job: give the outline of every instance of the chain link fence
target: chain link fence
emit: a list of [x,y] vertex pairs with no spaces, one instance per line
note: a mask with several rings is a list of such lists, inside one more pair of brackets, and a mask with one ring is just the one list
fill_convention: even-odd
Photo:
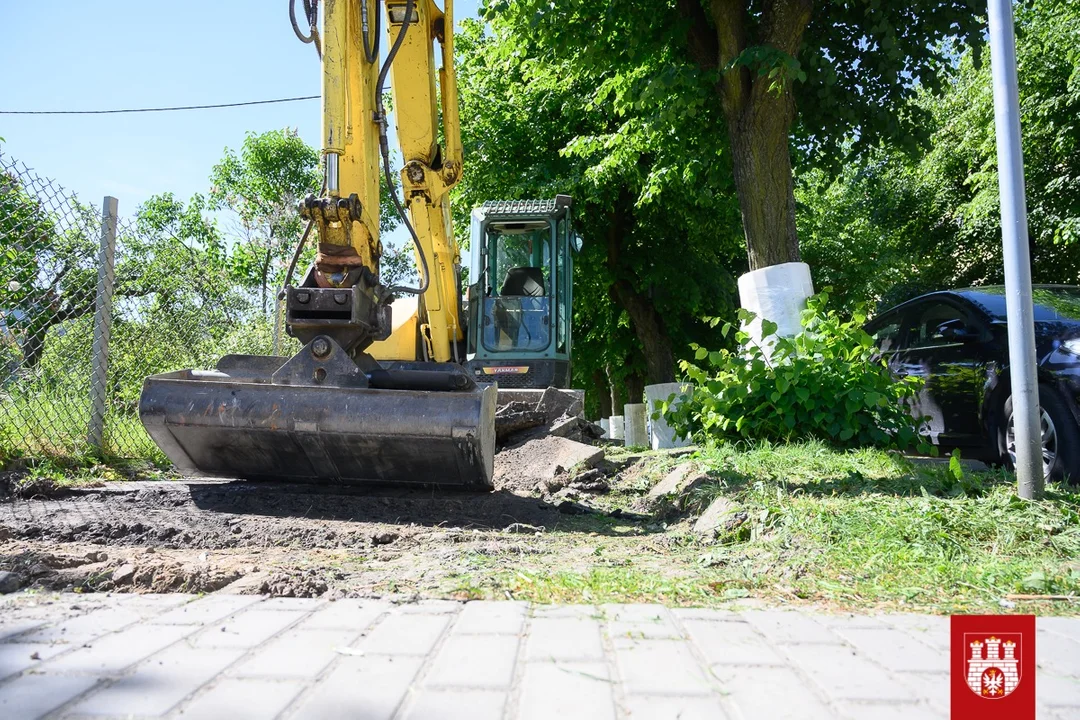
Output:
[[237,285],[220,265],[207,261],[207,249],[175,237],[167,224],[140,217],[124,222],[117,217],[117,199],[107,197],[100,208],[82,203],[77,197],[10,157],[0,153],[0,456],[76,456],[91,453],[108,457],[164,460],[138,420],[138,398],[146,375],[187,367],[208,368],[227,352],[266,354],[272,351],[274,323],[251,291]]

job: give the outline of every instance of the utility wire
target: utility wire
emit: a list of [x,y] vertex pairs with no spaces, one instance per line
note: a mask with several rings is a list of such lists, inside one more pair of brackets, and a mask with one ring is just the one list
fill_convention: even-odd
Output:
[[0,115],[80,115],[134,113],[196,110],[226,108],[281,103],[319,99],[319,95],[230,103],[186,106],[101,110],[61,110],[39,111],[20,111],[0,110]]

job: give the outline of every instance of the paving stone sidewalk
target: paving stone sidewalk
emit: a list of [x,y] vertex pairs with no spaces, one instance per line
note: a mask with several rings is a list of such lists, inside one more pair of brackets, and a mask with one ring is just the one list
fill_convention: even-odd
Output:
[[[668,609],[659,605],[535,606],[513,602],[424,602],[406,605],[370,600],[330,601],[231,595],[19,595],[0,598],[0,719],[113,717],[452,720],[757,719],[943,719],[948,717],[948,618],[910,615],[851,616],[763,609],[725,610]],[[1053,720],[1080,718],[1080,619],[1047,618],[1038,620],[1038,717]]]

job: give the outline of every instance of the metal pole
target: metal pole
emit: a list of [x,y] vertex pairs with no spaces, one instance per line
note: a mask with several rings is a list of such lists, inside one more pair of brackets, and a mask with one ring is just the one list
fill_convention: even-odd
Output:
[[1026,499],[1036,498],[1042,493],[1044,479],[1039,416],[1039,405],[1027,219],[1020,126],[1014,26],[1011,0],[988,0],[989,34],[991,54],[999,178],[1004,269],[1006,292],[1011,385],[1016,447],[1016,470],[1019,496]]
[[282,300],[279,296],[275,296],[274,313],[274,323],[272,343],[272,353],[275,357],[280,355],[280,343],[282,319]]
[[91,410],[88,432],[88,445],[100,452],[104,447],[104,429],[108,375],[108,360],[111,319],[111,310],[115,276],[114,269],[115,242],[118,213],[118,199],[107,195],[103,202],[93,334],[90,400]]

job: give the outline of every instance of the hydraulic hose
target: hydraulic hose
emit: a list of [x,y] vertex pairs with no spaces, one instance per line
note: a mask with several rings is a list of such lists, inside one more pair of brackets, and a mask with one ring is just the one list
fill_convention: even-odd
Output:
[[[296,267],[311,231],[314,224],[314,217],[308,223],[292,257],[281,289],[278,296],[279,301],[285,297]],[[325,176],[319,195],[322,196],[326,189],[326,180]]]
[[[416,0],[407,0],[403,22],[398,35],[381,67],[376,84],[376,121],[379,127],[379,142],[385,177],[393,203],[400,218],[410,234],[421,268],[421,285],[417,289],[406,286],[392,286],[388,292],[417,295],[424,294],[430,285],[429,266],[422,246],[396,190],[391,170],[387,132],[387,117],[383,100],[383,90],[388,72],[411,24]],[[364,52],[367,62],[374,64],[378,59],[380,46],[381,16],[379,9],[379,0],[360,0],[359,7]],[[305,35],[301,30],[296,18],[296,0],[290,0],[289,7],[290,20],[295,34],[305,44],[314,43],[321,59],[321,45],[317,29],[318,9],[318,0],[303,0],[303,10],[311,31]],[[282,294],[290,282],[301,253],[314,223],[310,221],[293,256],[282,289]],[[370,33],[370,8],[375,10],[374,32]],[[325,181],[321,193],[325,191]]]
[[[379,0],[360,0],[359,4],[363,46],[366,60],[370,64],[377,63],[380,46],[381,32],[381,14],[379,10]],[[373,7],[375,11],[374,32],[369,35],[370,17],[369,8]]]
[[321,44],[317,28],[318,22],[318,0],[303,0],[303,9],[310,28],[309,34],[305,35],[300,29],[296,16],[295,10],[296,0],[290,0],[289,7],[289,15],[293,30],[299,40],[306,44],[314,43],[318,55],[321,59]]

